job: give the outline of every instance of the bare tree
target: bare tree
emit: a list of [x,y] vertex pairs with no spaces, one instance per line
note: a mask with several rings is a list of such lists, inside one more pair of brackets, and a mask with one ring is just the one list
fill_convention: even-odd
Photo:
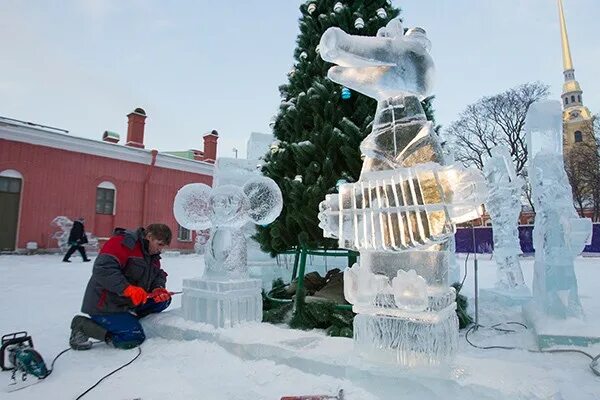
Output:
[[576,151],[568,151],[565,155],[565,168],[571,187],[573,196],[573,200],[578,210],[581,217],[584,217],[584,210],[592,201],[592,191],[588,181],[588,164],[595,159],[594,149],[589,148],[592,146],[585,144],[581,144]]
[[600,141],[595,133],[600,133],[600,121],[596,115],[591,122],[585,129],[584,135],[588,135],[595,139],[592,141],[585,141],[581,143],[575,143],[573,147],[565,153],[565,167],[572,188],[573,198],[581,216],[584,216],[584,210],[592,209],[592,220],[597,223],[600,219]]
[[[467,166],[473,166],[483,169],[483,160],[491,155],[491,149],[496,146],[502,144],[508,147],[511,153],[517,174],[526,178],[526,165],[528,158],[524,128],[526,116],[532,104],[547,97],[549,93],[549,86],[539,82],[523,84],[491,97],[485,97],[468,106],[459,116],[443,133],[450,146],[456,160]],[[530,191],[526,188],[525,193],[531,205]]]

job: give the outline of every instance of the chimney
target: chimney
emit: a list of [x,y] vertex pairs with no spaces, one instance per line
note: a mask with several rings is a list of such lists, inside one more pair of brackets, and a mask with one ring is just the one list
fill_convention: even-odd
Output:
[[144,138],[144,127],[145,123],[146,115],[145,111],[141,108],[136,108],[132,113],[128,114],[128,123],[127,140],[125,145],[133,147],[141,148],[145,147],[143,142]]
[[118,143],[120,139],[120,135],[118,133],[110,131],[105,131],[102,136],[102,140],[105,142],[114,143]]
[[213,131],[204,136],[204,146],[203,151],[204,161],[214,163],[216,159],[217,153],[217,148],[218,132],[215,130],[211,130]]

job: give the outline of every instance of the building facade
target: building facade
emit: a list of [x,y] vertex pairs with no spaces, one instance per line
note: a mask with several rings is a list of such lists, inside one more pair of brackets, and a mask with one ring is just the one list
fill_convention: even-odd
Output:
[[66,216],[71,219],[85,217],[85,229],[98,237],[101,242],[107,239],[116,227],[135,228],[152,223],[164,223],[171,227],[174,236],[170,248],[182,250],[193,250],[193,233],[178,226],[172,213],[174,197],[180,188],[189,183],[204,183],[212,186],[218,135],[213,131],[204,136],[204,151],[192,150],[194,157],[185,158],[144,148],[144,128],[146,115],[143,109],[139,108],[128,115],[128,131],[125,145],[118,144],[119,136],[112,132],[105,132],[102,141],[70,136],[67,131],[0,117],[0,251],[21,251],[32,241],[40,249],[55,249],[59,246],[52,236],[57,229],[50,224],[56,216]]

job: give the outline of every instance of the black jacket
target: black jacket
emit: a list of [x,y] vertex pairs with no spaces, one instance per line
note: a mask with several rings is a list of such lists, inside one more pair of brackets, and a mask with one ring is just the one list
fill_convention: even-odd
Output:
[[85,233],[84,226],[82,222],[76,220],[74,222],[69,235],[68,242],[71,245],[79,244],[78,245],[84,244],[89,242]]

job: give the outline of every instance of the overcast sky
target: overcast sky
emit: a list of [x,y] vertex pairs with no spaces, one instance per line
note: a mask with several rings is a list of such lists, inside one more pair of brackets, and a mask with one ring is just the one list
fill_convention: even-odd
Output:
[[[0,115],[67,129],[72,135],[99,139],[105,130],[117,131],[125,139],[127,126],[126,115],[138,106],[147,111],[145,145],[160,151],[202,148],[202,135],[215,128],[219,133],[219,156],[231,157],[235,146],[244,157],[250,132],[270,133],[269,122],[278,110],[279,100],[278,86],[287,80],[286,74],[293,64],[293,52],[298,31],[299,2],[292,0],[197,1],[127,0],[0,0]],[[446,126],[469,104],[486,95],[492,95],[518,84],[538,80],[551,85],[552,97],[559,99],[562,82],[562,63],[556,0],[395,0],[406,26],[420,26],[426,29],[433,45],[432,54],[436,63],[435,105],[437,122]],[[584,92],[584,102],[594,114],[600,112],[600,81],[597,77],[600,61],[600,0],[563,0],[576,75]]]

